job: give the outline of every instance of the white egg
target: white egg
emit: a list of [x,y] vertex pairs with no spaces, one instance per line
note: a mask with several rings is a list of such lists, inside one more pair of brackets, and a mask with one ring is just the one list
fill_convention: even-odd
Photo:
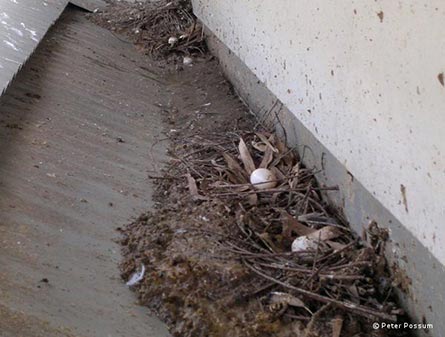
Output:
[[185,56],[183,60],[183,64],[186,65],[191,65],[193,63],[193,59],[191,57],[187,56]]
[[172,45],[171,46],[175,45],[178,41],[179,40],[175,37],[170,37],[168,40],[168,44]]
[[318,244],[317,240],[315,240],[306,236],[302,236],[297,238],[293,241],[291,248],[292,252],[297,252],[311,250],[316,250],[318,245]]
[[251,184],[253,184],[256,189],[267,189],[275,187],[277,183],[275,174],[270,170],[265,168],[260,168],[253,171],[250,176],[250,180]]

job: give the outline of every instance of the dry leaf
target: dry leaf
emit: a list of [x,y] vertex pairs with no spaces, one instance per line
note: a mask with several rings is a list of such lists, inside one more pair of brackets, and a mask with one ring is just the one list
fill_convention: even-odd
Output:
[[279,292],[272,292],[271,294],[270,303],[286,303],[291,306],[298,307],[305,307],[305,304],[298,298],[287,293]]
[[340,337],[341,335],[342,328],[343,324],[343,318],[340,316],[338,316],[331,320],[332,330],[332,337]]
[[279,180],[285,180],[286,178],[284,174],[277,168],[275,167],[271,167],[273,168],[269,168],[275,175],[278,181]]
[[283,155],[282,160],[286,166],[292,166],[294,157],[293,158],[293,153],[288,151],[290,150],[288,148],[281,140],[277,139],[276,142],[276,147],[281,155]]
[[232,183],[235,184],[241,184],[246,183],[245,179],[243,179],[243,176],[238,174],[233,173],[231,170],[227,170],[226,172],[228,180]]
[[255,165],[250,153],[248,149],[246,144],[242,138],[240,138],[239,149],[240,156],[246,171],[250,175],[255,169]]
[[280,154],[283,154],[287,152],[288,150],[287,146],[279,139],[277,139],[276,142],[276,146]]
[[330,240],[335,238],[341,235],[341,231],[338,228],[329,226],[326,226],[322,228],[311,233],[305,236],[309,237],[307,238],[323,241]]
[[302,236],[311,235],[309,234],[313,233],[317,231],[313,229],[306,226],[302,224],[296,219],[290,215],[287,211],[283,210],[281,210],[281,219],[283,223],[283,236],[287,238],[291,238],[292,236],[292,232],[295,232],[297,235]]
[[299,162],[292,168],[291,173],[291,175],[295,177],[291,179],[290,178],[289,185],[291,189],[292,189],[297,186],[299,181],[298,177],[300,169],[300,164]]
[[188,173],[186,175],[188,183],[188,187],[191,195],[193,196],[197,196],[198,194],[198,190],[197,185],[195,179],[190,175],[192,174]]
[[267,145],[261,142],[258,142],[252,141],[252,143],[251,143],[254,148],[261,152],[265,152],[268,147]]
[[270,236],[269,234],[270,233],[264,232],[260,234],[256,233],[257,236],[264,244],[266,246],[273,252],[281,251],[275,246],[275,245]]
[[346,246],[346,244],[343,244],[336,242],[328,240],[326,242],[330,247],[336,251],[339,251],[345,248]]
[[198,188],[195,180],[191,175],[190,173],[187,173],[186,176],[188,183],[188,188],[190,193],[193,198],[194,199],[203,200],[207,200],[207,198],[203,196],[199,195]]
[[245,175],[244,171],[240,165],[233,157],[226,153],[223,153],[223,156],[228,166],[229,170],[231,170],[234,175],[239,176],[239,181],[242,183],[247,183],[248,181],[246,176]]
[[360,302],[360,297],[357,286],[353,284],[354,285],[349,286],[348,291],[349,289],[349,294],[353,296],[351,296],[351,301],[354,303],[359,304]]
[[273,153],[274,153],[270,147],[267,147],[265,152],[261,163],[259,167],[260,168],[267,168],[269,164],[270,164],[273,159]]
[[248,195],[248,199],[249,205],[253,206],[257,205],[258,201],[258,197],[256,193],[253,193]]
[[290,294],[282,292],[272,292],[271,295],[270,302],[271,304],[280,303],[285,303],[290,306],[303,308],[307,310],[308,312],[312,314],[312,312],[306,307],[305,303],[298,298]]
[[319,224],[327,224],[325,225],[331,224],[336,225],[340,225],[340,223],[335,219],[331,217],[327,217],[326,214],[314,212],[316,213],[311,213],[303,215],[300,215],[298,218],[299,221],[306,222],[315,222]]
[[264,144],[266,144],[273,152],[277,153],[279,152],[277,148],[273,146],[267,138],[267,137],[260,133],[256,133],[256,134]]

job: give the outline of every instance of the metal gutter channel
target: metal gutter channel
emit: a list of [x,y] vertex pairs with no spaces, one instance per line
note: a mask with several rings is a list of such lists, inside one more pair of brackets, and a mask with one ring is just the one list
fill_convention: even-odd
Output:
[[0,0],[0,95],[4,92],[23,65],[28,59],[42,39],[48,30],[58,18],[67,5],[68,0]]
[[162,106],[166,106],[172,94],[163,81],[162,72],[129,43],[89,21],[82,10],[69,6],[53,26],[0,100],[0,337],[168,337],[167,328],[144,308],[135,304],[136,298],[119,278],[118,264],[121,258],[119,245],[112,240],[119,237],[115,229],[150,208],[153,188],[147,174],[157,174],[157,168],[165,159],[165,141]]
[[102,0],[71,0],[70,3],[83,9],[88,11],[93,12],[97,9],[102,9],[106,7],[106,2]]

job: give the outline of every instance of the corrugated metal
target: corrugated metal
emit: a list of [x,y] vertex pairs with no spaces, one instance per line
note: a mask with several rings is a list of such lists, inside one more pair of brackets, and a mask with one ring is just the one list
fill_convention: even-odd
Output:
[[118,236],[115,229],[147,209],[151,203],[152,187],[147,175],[154,172],[165,152],[160,109],[156,104],[169,98],[155,71],[145,57],[130,44],[88,21],[83,12],[70,7],[47,35],[0,101],[0,336],[43,337],[63,336],[108,337],[162,337],[168,335],[165,328],[143,308],[136,305],[134,296],[121,281],[118,274],[119,246],[112,240]]
[[0,94],[2,94],[18,71],[34,50],[49,28],[57,19],[69,0],[0,0]]
[[101,0],[71,0],[70,3],[86,10],[92,12],[96,10],[97,9],[101,9],[105,8],[107,4],[105,1]]

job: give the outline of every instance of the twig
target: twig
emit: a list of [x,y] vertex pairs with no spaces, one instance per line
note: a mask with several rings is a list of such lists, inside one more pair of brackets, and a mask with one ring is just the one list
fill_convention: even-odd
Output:
[[274,282],[286,288],[293,290],[298,293],[311,299],[324,303],[330,303],[335,306],[340,308],[354,313],[363,317],[369,318],[369,316],[393,322],[397,322],[397,316],[378,311],[372,309],[361,305],[341,301],[329,298],[294,286],[276,279],[270,276],[263,273],[255,268],[250,264],[243,260],[243,263],[251,270],[255,273],[270,281]]
[[[259,190],[261,189],[249,191],[231,192],[219,193],[213,195],[218,196],[229,196],[243,194],[247,194],[268,193],[282,193],[286,192],[290,193],[297,192],[303,192],[307,189],[294,189],[278,188],[275,188],[271,189],[267,189]],[[338,187],[322,187],[320,188],[313,188],[313,190],[321,191],[328,190],[338,190]],[[311,198],[310,199],[311,201],[315,201]],[[318,207],[322,208],[321,205]]]

